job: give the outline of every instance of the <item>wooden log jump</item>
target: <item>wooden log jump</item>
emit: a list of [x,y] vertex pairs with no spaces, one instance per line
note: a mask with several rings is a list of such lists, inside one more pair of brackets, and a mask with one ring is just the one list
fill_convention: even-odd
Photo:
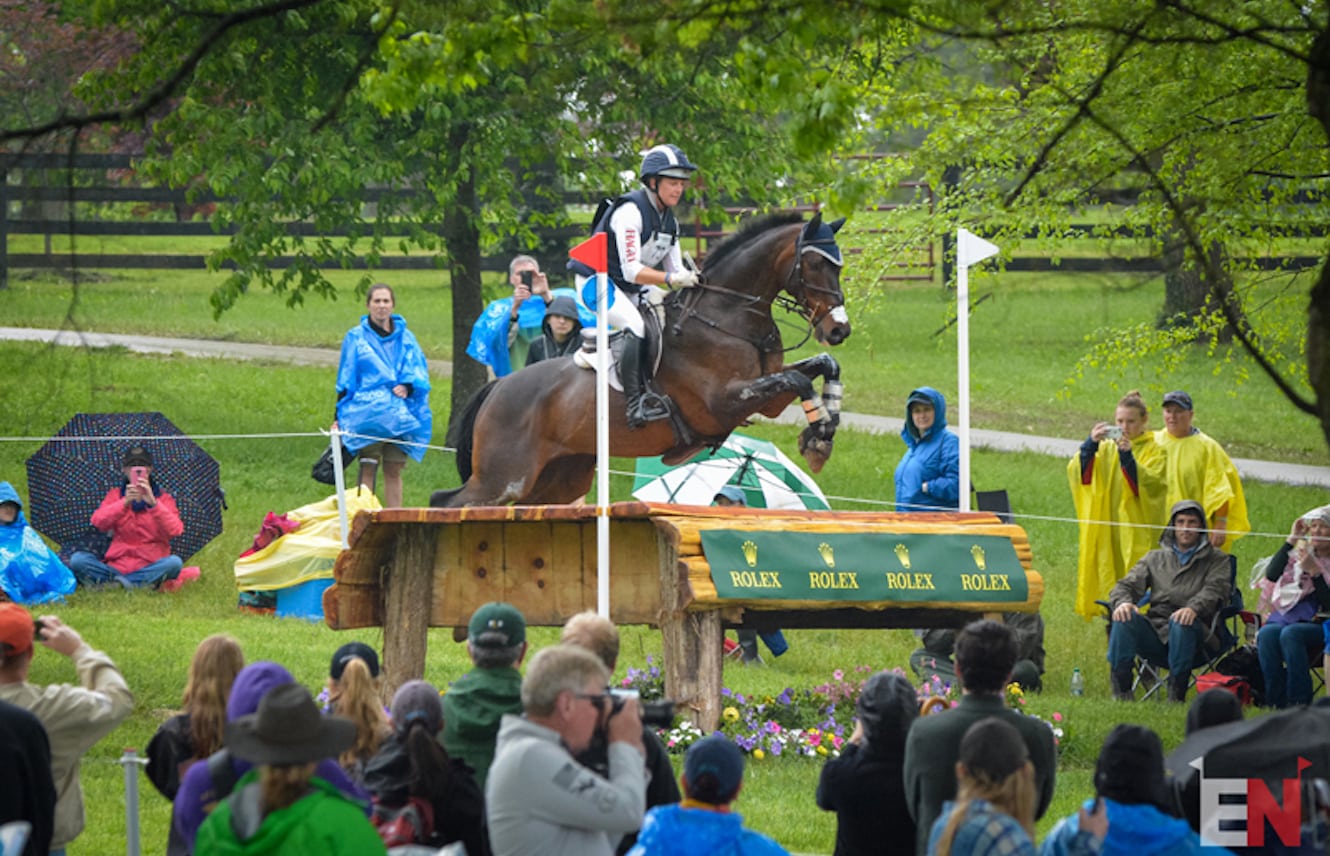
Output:
[[[1034,569],[1026,532],[987,513],[920,514],[780,511],[632,503],[610,506],[610,617],[618,625],[642,624],[661,628],[668,696],[704,729],[715,728],[720,713],[724,627],[902,628],[959,626],[981,614],[1038,610],[1044,580]],[[332,629],[383,627],[386,692],[424,674],[428,627],[450,627],[463,635],[471,613],[483,603],[500,599],[520,608],[531,626],[560,626],[573,614],[596,607],[596,508],[587,506],[521,506],[450,509],[393,509],[357,514],[350,531],[349,546],[335,561],[335,584],[324,592],[324,619]]]

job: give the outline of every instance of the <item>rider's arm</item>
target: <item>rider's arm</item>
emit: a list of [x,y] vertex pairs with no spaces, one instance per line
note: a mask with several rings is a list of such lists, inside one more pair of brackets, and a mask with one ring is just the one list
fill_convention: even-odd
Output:
[[[666,285],[667,274],[643,264],[641,258],[643,224],[640,213],[635,204],[623,204],[612,214],[610,222],[611,232],[616,238],[616,249],[623,278],[639,285]],[[671,252],[672,260],[678,249]],[[680,264],[676,270],[683,268]]]

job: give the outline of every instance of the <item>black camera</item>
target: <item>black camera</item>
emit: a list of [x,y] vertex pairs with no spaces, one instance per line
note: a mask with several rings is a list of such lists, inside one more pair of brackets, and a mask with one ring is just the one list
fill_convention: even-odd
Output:
[[620,712],[628,698],[638,698],[639,717],[643,725],[655,728],[670,728],[674,722],[674,708],[675,704],[673,700],[642,701],[636,692],[620,690],[610,690],[612,704],[610,717]]
[[524,285],[529,288],[532,286],[534,278],[534,271],[528,269],[520,272],[519,275],[520,282]]

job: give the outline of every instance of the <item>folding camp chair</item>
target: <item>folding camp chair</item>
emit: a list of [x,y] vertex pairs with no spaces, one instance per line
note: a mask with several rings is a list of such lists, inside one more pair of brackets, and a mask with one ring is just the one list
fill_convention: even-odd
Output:
[[[1259,614],[1246,610],[1242,590],[1236,583],[1237,563],[1236,557],[1230,555],[1230,594],[1228,604],[1220,608],[1212,619],[1209,626],[1210,636],[1218,640],[1218,647],[1212,648],[1202,645],[1192,666],[1190,685],[1194,686],[1197,674],[1213,670],[1216,664],[1246,639],[1254,639],[1261,622]],[[1144,689],[1142,699],[1153,697],[1165,684],[1168,669],[1166,661],[1153,660],[1138,656],[1135,662],[1135,678],[1133,684],[1133,692]],[[1107,601],[1097,601],[1105,610],[1111,626],[1111,610]],[[1149,591],[1138,605],[1142,610],[1148,606]]]

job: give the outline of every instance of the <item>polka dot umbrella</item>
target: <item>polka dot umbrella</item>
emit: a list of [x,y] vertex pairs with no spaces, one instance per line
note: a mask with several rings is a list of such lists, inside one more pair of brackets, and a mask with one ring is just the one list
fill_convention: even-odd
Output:
[[74,549],[90,549],[101,554],[110,540],[92,528],[90,518],[110,489],[123,486],[122,463],[126,449],[141,444],[154,458],[152,481],[177,502],[185,532],[171,541],[172,552],[186,561],[222,532],[223,493],[219,483],[219,467],[216,461],[160,412],[131,413],[81,413],[76,415],[26,461],[29,491],[28,515],[32,527],[61,545],[64,556]]

